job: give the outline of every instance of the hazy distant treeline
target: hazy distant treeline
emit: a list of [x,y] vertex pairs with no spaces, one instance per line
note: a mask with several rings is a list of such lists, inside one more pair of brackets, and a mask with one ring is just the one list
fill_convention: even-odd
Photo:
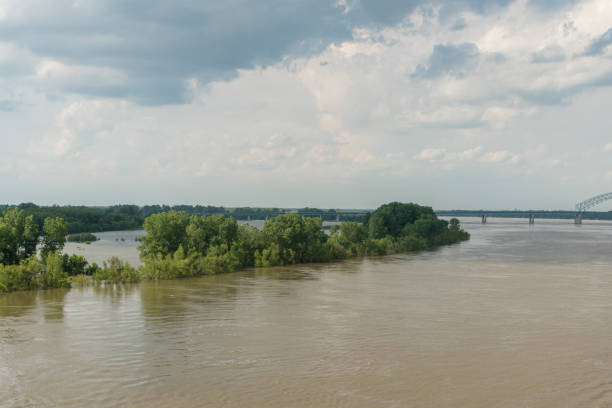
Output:
[[[215,206],[189,205],[178,205],[174,206],[162,205],[148,205],[144,206],[130,205],[117,205],[105,207],[73,206],[41,206],[31,203],[23,203],[15,207],[23,210],[25,214],[32,217],[41,229],[45,219],[51,217],[60,217],[66,221],[69,234],[137,229],[142,228],[145,219],[151,215],[173,211],[179,211],[191,216],[203,216],[222,215],[240,220],[255,219],[264,219],[284,213],[289,210],[278,208],[254,208],[250,207],[234,208],[227,208]],[[319,217],[324,220],[335,221],[338,217],[343,221],[360,221],[366,211],[362,213],[354,211],[350,212],[338,210],[324,210],[313,208],[305,208],[292,211],[308,217]],[[0,206],[0,212],[9,206]]]

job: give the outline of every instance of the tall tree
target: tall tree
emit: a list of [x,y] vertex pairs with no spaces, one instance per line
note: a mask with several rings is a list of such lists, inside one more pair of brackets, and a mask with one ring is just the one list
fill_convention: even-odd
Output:
[[187,234],[186,230],[191,218],[185,212],[173,211],[168,211],[170,212],[154,214],[148,217],[144,223],[144,227],[146,234],[142,239],[142,243],[140,250],[142,256],[149,254],[161,254],[164,256],[175,252],[181,246],[185,247],[187,239]]
[[12,264],[17,264],[22,260],[27,258],[35,254],[39,236],[39,229],[32,216],[25,216],[25,212],[18,208],[6,208],[0,217],[0,263],[9,265]]
[[58,252],[62,250],[66,242],[67,228],[67,224],[64,219],[59,217],[53,218],[49,217],[44,220],[42,239],[42,244],[41,253],[45,256],[48,254]]

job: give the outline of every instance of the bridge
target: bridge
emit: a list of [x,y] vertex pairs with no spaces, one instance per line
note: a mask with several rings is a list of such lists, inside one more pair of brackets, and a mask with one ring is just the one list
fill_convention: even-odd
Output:
[[590,198],[584,201],[577,203],[575,207],[576,211],[575,224],[582,224],[582,216],[585,211],[599,204],[612,199],[612,192],[609,193],[601,194]]

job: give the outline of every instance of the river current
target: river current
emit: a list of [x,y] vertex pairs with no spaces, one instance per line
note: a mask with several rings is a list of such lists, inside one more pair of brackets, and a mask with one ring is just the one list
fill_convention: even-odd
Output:
[[[537,220],[533,227],[524,220],[490,219],[486,226],[473,219],[463,219],[463,227],[473,235],[470,241],[429,252],[354,260],[330,264],[255,269],[217,276],[114,287],[91,287],[0,295],[0,407],[512,407],[611,407],[612,403],[612,223],[589,222],[577,227],[569,220]],[[124,253],[135,257],[136,245],[131,243]]]

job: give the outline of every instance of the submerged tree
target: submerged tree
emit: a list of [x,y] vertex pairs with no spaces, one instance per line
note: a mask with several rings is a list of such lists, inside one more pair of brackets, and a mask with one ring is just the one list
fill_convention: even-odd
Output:
[[55,218],[46,218],[44,222],[42,237],[42,244],[41,253],[45,256],[48,254],[61,251],[66,243],[67,227],[66,221],[61,218],[57,217]]
[[24,211],[18,208],[6,208],[0,217],[0,263],[8,265],[16,264],[36,253],[36,248],[39,237],[39,229],[32,216],[26,216]]
[[368,231],[370,238],[382,238],[386,236],[398,237],[410,233],[409,228],[407,231],[405,226],[414,224],[420,218],[430,216],[436,218],[435,214],[432,208],[412,203],[405,203],[393,202],[381,206],[375,211],[364,218],[364,225]]
[[185,212],[169,211],[170,212],[154,214],[146,218],[144,224],[144,228],[147,234],[142,237],[140,249],[142,255],[153,254],[158,254],[167,255],[175,252],[181,246],[185,246],[187,235],[186,229],[189,223],[190,217]]

